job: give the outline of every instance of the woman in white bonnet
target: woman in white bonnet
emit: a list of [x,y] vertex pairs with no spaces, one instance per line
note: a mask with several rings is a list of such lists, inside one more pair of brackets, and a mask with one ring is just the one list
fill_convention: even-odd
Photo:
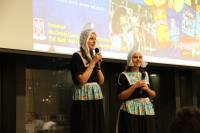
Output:
[[96,43],[96,33],[91,28],[87,28],[81,32],[80,39],[80,51],[75,52],[72,56],[71,63],[71,72],[73,81],[75,85],[75,87],[72,100],[71,121],[71,133],[104,133],[104,122],[103,101],[103,97],[100,85],[104,83],[104,76],[101,69],[100,65],[96,65],[99,64],[97,63],[102,61],[102,56],[100,52],[94,54],[94,51]]
[[122,100],[123,100],[122,104],[120,108],[118,119],[118,123],[116,131],[118,133],[155,133],[155,114],[153,105],[150,100],[150,98],[154,98],[156,96],[156,92],[150,88],[148,75],[147,72],[142,69],[142,67],[146,67],[147,64],[143,61],[143,58],[141,53],[132,49],[129,53],[127,59],[127,66],[124,72],[123,72],[119,75],[117,87],[118,91],[118,97]]

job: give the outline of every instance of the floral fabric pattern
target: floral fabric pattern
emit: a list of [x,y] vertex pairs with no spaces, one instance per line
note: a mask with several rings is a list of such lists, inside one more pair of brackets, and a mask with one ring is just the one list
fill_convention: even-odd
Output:
[[73,95],[73,100],[96,100],[103,99],[103,95],[100,87],[97,83],[87,83],[81,86],[77,86]]
[[[138,81],[142,79],[142,77],[141,72],[124,72],[121,74],[124,74],[129,82],[130,85],[134,84]],[[146,75],[144,80],[149,84],[149,80],[147,72],[145,72]]]
[[155,115],[154,108],[153,109],[153,104],[151,103],[149,98],[136,98],[138,99],[134,99],[126,101],[121,105],[121,110],[123,110],[131,114],[136,115]]

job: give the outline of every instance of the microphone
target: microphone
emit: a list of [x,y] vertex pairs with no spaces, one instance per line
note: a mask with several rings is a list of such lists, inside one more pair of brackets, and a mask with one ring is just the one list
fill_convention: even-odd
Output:
[[[97,69],[99,69],[101,68],[101,61],[98,61],[97,64],[96,68],[97,66]],[[95,48],[95,54],[99,53],[99,48]]]
[[146,76],[145,71],[143,71],[141,76],[142,78],[142,80],[144,80]]
[[[144,80],[146,76],[144,69],[140,68],[141,76],[141,80]],[[144,93],[143,92],[142,88],[140,88],[140,94]]]
[[96,54],[99,53],[99,48],[95,48],[95,52]]

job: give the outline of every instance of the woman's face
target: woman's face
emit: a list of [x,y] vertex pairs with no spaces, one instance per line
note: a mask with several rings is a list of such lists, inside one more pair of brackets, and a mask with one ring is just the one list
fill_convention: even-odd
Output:
[[94,50],[96,43],[96,33],[93,32],[89,38],[88,41],[88,45],[89,51],[90,51]]
[[142,64],[143,59],[141,53],[137,52],[133,54],[132,59],[133,65],[136,67],[140,67]]

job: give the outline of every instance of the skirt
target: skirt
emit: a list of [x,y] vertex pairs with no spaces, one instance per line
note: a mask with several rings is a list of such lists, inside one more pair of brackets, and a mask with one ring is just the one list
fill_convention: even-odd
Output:
[[105,126],[103,104],[103,98],[100,87],[99,86],[97,83],[88,83],[78,88],[76,88],[76,89],[73,96],[71,112],[71,128],[70,126],[71,133],[105,133]]
[[156,132],[155,121],[155,115],[153,107],[153,105],[150,101],[149,98],[139,98],[137,99],[129,100],[122,104],[122,106],[121,106],[118,118],[118,123],[116,131],[116,133],[154,133]]

